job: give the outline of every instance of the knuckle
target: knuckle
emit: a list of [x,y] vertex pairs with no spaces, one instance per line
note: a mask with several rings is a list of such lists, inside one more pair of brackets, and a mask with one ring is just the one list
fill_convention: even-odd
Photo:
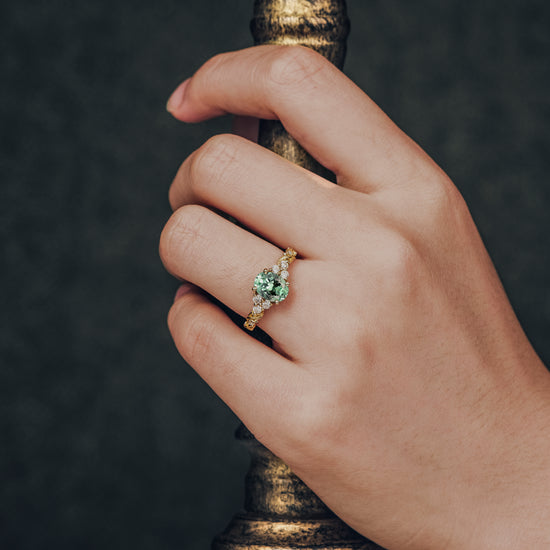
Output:
[[[234,376],[239,370],[239,362],[233,357],[229,357],[223,344],[216,324],[207,310],[197,308],[190,317],[189,324],[185,336],[186,340],[184,345],[187,351],[189,359],[189,363],[195,366],[201,365],[201,373],[211,380],[214,376],[218,379],[228,379]],[[211,372],[213,368],[216,372]]]
[[191,363],[195,363],[199,360],[209,364],[209,359],[216,356],[217,352],[217,334],[215,325],[205,313],[200,311],[188,312],[188,322],[184,332],[182,344]]
[[205,208],[195,205],[187,205],[178,209],[171,217],[167,223],[161,235],[160,244],[160,255],[169,268],[176,249],[179,257],[189,257],[192,261],[193,251],[197,249],[196,242],[203,234],[208,212]]
[[307,47],[301,46],[280,46],[276,51],[269,63],[266,64],[267,78],[270,84],[285,87],[301,85],[310,80],[318,73],[326,68],[328,63],[321,55]]
[[179,351],[186,361],[196,367],[199,362],[206,364],[219,353],[219,348],[216,327],[210,316],[194,299],[192,295],[181,298],[171,309],[168,316],[168,325]]
[[202,66],[199,70],[199,73],[204,74],[209,74],[216,71],[220,66],[224,64],[228,56],[228,53],[219,53],[209,58]]
[[293,449],[293,455],[298,462],[310,462],[316,455],[318,445],[320,441],[326,441],[327,437],[327,429],[325,424],[323,411],[319,409],[316,403],[312,403],[310,395],[306,404],[302,404],[301,408],[295,410],[293,415],[292,424],[287,430],[285,434],[285,442],[287,446]]
[[356,398],[345,383],[333,382],[329,388],[318,388],[309,392],[303,402],[303,406],[293,414],[292,428],[288,434],[291,439],[289,443],[292,447],[294,453],[308,463],[322,456],[325,461],[338,445],[340,440],[345,438],[346,428],[349,419],[348,414],[349,410]]
[[393,289],[398,288],[404,291],[411,288],[421,264],[420,255],[413,243],[402,235],[394,235],[389,241],[382,254],[382,275],[386,285],[390,285]]
[[298,418],[298,428],[302,434],[307,434],[308,439],[308,443],[315,442],[326,441],[330,435],[330,423],[335,420],[329,413],[331,406],[330,399],[326,392],[319,392],[314,397],[310,396],[310,401],[307,406],[302,409],[301,414]]
[[172,183],[169,188],[168,195],[168,200],[173,212],[178,208],[180,198],[180,191],[179,187],[176,182],[178,181],[179,172],[175,179]]
[[206,183],[210,186],[219,182],[222,178],[230,173],[237,162],[238,156],[238,138],[228,134],[221,134],[211,138],[200,147],[192,156],[189,161],[189,173],[191,185],[196,193],[201,193],[205,188]]
[[223,379],[233,376],[239,371],[241,363],[239,354],[227,354],[227,347],[219,330],[218,324],[212,314],[211,304],[199,293],[191,292],[179,298],[169,311],[167,322],[172,337],[181,356],[206,380]]
[[428,211],[427,213],[430,220],[439,223],[448,219],[450,215],[454,215],[454,213],[462,211],[465,203],[461,194],[451,181],[438,182],[431,186],[425,197],[425,204]]

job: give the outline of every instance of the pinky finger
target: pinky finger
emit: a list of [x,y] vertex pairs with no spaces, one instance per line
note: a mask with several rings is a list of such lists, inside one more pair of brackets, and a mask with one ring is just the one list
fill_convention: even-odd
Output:
[[302,369],[272,349],[257,341],[239,327],[197,287],[186,284],[178,291],[175,302],[168,315],[168,325],[174,341],[181,355],[260,440],[266,432],[285,430],[297,401],[296,388],[302,386],[298,380]]

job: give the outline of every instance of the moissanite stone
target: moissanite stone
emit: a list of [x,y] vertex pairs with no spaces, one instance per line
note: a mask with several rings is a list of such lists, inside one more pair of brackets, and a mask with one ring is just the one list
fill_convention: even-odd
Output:
[[272,302],[282,302],[288,295],[289,287],[288,282],[278,275],[270,271],[266,272],[262,272],[258,274],[254,282],[254,287],[257,293],[265,300]]

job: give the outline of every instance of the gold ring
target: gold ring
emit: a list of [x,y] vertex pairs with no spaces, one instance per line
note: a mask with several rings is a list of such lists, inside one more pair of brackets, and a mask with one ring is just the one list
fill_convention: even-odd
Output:
[[266,310],[270,309],[273,304],[277,304],[283,301],[287,298],[289,291],[288,274],[288,267],[296,258],[298,252],[288,247],[277,263],[270,268],[266,268],[256,276],[252,290],[254,294],[253,299],[253,308],[243,326],[250,331],[253,331],[257,324],[264,315]]

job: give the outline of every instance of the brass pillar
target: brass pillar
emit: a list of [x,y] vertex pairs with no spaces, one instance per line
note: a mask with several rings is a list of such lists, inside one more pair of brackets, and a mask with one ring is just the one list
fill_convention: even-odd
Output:
[[[225,531],[215,539],[212,545],[212,550],[381,550],[378,546],[362,537],[338,519],[298,477],[284,463],[259,443],[242,424],[237,432],[237,437],[247,445],[251,455],[251,466],[246,477],[245,496],[245,511],[235,516]],[[251,28],[256,44],[272,44],[303,45],[315,49],[341,69],[344,61],[349,24],[346,11],[345,0],[255,0],[254,11]],[[280,123],[275,121],[262,121],[260,125],[259,143],[293,162],[325,176],[331,177],[284,129]]]

